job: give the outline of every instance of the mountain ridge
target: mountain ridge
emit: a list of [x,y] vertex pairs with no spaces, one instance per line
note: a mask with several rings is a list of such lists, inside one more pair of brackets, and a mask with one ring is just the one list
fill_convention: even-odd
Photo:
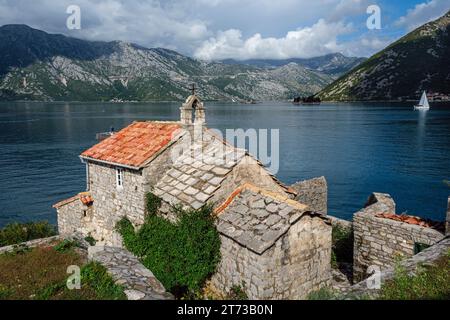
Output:
[[322,100],[345,101],[384,101],[417,99],[424,90],[431,92],[436,96],[445,97],[450,96],[450,11],[436,20],[427,23],[410,32],[336,80],[317,94]]
[[283,66],[291,63],[295,63],[301,65],[310,69],[326,73],[332,75],[340,75],[343,71],[352,69],[353,68],[366,60],[366,58],[356,57],[349,57],[345,56],[341,53],[332,53],[323,56],[308,58],[271,59],[256,59],[242,60],[230,59],[220,60],[220,62],[227,64],[242,64],[266,68],[273,68]]
[[58,34],[51,34],[23,25],[7,25],[0,28],[0,100],[74,101],[135,101],[182,100],[188,94],[191,83],[196,83],[202,96],[206,100],[250,101],[257,100],[281,100],[290,99],[297,95],[308,95],[318,91],[334,80],[337,76],[308,68],[296,63],[270,69],[241,64],[231,65],[218,62],[205,62],[188,57],[170,49],[158,48],[147,48],[131,43],[119,41],[104,42],[83,40]]

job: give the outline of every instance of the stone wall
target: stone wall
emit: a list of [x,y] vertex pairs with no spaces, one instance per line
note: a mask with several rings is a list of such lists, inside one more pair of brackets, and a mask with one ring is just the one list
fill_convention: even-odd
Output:
[[[418,267],[425,265],[432,265],[439,259],[444,256],[448,255],[450,248],[450,239],[448,237],[410,258],[403,261],[400,264],[406,272],[410,273],[416,271]],[[347,292],[347,296],[352,299],[363,297],[365,298],[370,297],[376,299],[381,288],[373,286],[371,279],[367,279],[351,286]],[[390,267],[379,274],[380,280],[380,285],[395,277],[395,267]]]
[[242,287],[250,299],[305,299],[309,293],[329,284],[330,280],[331,240],[331,226],[325,222],[322,218],[305,215],[296,223],[270,248],[260,255],[242,246],[233,240],[222,235],[221,260],[217,272],[213,277],[211,283],[219,292],[227,294],[233,286],[238,285]]
[[219,189],[215,191],[213,196],[210,200],[211,203],[218,205],[224,202],[228,198],[230,194],[245,183],[251,183],[258,187],[262,188],[266,190],[282,194],[286,193],[284,188],[277,183],[266,169],[262,166],[252,157],[247,155],[238,163],[222,182]]
[[309,180],[301,181],[296,183],[291,186],[298,194],[295,199],[296,200],[307,205],[314,211],[322,213],[327,215],[327,182],[325,177],[320,177]]
[[32,240],[18,244],[11,245],[2,247],[0,247],[0,254],[4,254],[7,253],[12,252],[18,248],[31,248],[48,245],[52,245],[56,243],[58,241],[62,239],[60,235],[56,235],[51,237]]
[[390,196],[385,194],[373,194],[369,199],[366,207],[355,214],[353,219],[354,241],[354,281],[362,281],[366,276],[368,266],[378,266],[382,270],[394,265],[396,261],[397,257],[412,257],[415,253],[416,244],[421,244],[432,245],[444,238],[442,233],[433,229],[384,218],[374,216],[380,213],[395,213],[395,204]]
[[94,232],[95,230],[92,224],[93,216],[93,210],[92,206],[89,207],[84,205],[79,199],[78,197],[74,197],[71,201],[57,208],[58,214],[58,231],[60,235],[66,236],[70,235],[74,233],[79,233],[85,237]]
[[94,213],[92,223],[94,231],[92,236],[102,243],[110,245],[121,246],[121,236],[114,230],[117,221],[126,216],[135,226],[143,224],[145,216],[145,199],[146,187],[142,171],[138,171],[123,169],[123,188],[118,189],[116,185],[116,167],[99,164],[89,163],[89,177],[90,191],[94,200]]
[[172,294],[168,293],[158,279],[132,254],[128,251],[122,248],[99,246],[93,246],[88,248],[88,255],[89,259],[100,263],[105,266],[108,272],[115,281],[115,283],[124,287],[124,292],[129,300],[164,300],[173,299]]

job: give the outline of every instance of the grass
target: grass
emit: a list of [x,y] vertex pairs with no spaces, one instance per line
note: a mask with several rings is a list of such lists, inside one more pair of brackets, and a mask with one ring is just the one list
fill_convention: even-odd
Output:
[[437,260],[436,263],[430,266],[421,266],[414,275],[409,274],[400,264],[396,265],[395,275],[393,279],[388,281],[382,286],[380,298],[386,300],[450,300],[450,251],[444,256]]
[[[0,298],[2,300],[114,300],[126,298],[121,287],[115,284],[113,280],[107,273],[105,268],[95,263],[87,263],[84,255],[77,251],[73,244],[69,245],[65,242],[61,242],[54,247],[39,247],[18,253],[12,253],[0,255]],[[67,273],[67,268],[73,265],[81,267],[81,289],[69,290],[66,285],[67,278],[71,275]]]
[[9,224],[0,230],[0,247],[5,246],[12,245],[36,239],[50,237],[56,235],[56,231],[54,227],[47,222],[44,221],[40,222],[18,223]]

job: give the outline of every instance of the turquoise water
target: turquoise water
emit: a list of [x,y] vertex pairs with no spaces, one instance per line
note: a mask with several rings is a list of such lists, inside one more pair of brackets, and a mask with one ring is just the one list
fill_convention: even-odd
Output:
[[[433,106],[429,112],[414,112],[411,105],[389,104],[326,104],[319,106],[295,106],[289,103],[266,103],[254,105],[215,103],[206,103],[208,127],[224,130],[230,128],[280,129],[280,169],[277,175],[286,185],[304,179],[325,175],[329,184],[329,213],[344,218],[349,218],[361,207],[372,191],[391,193],[397,203],[398,210],[428,218],[443,220],[450,188],[443,180],[450,180],[450,105]],[[85,169],[77,155],[95,143],[95,134],[108,130],[112,126],[118,130],[135,120],[178,120],[180,103],[131,104],[87,103],[0,103],[0,163],[1,169],[0,198],[0,225],[15,221],[42,220],[56,221],[56,213],[50,206],[85,189]]]

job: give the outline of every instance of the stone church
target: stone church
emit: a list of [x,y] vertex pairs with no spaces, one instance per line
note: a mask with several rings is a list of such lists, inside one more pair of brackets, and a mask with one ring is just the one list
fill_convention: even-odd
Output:
[[86,168],[87,191],[53,205],[57,209],[59,233],[63,235],[75,234],[92,237],[102,244],[110,246],[122,246],[121,236],[115,231],[116,222],[125,216],[137,227],[143,223],[146,215],[145,200],[147,192],[151,192],[162,199],[160,214],[171,220],[175,219],[171,209],[175,205],[197,209],[208,203],[213,204],[217,218],[217,226],[222,242],[221,252],[222,260],[212,282],[219,291],[227,293],[233,285],[242,285],[248,296],[254,299],[299,299],[329,283],[330,277],[331,242],[331,224],[325,212],[317,212],[313,205],[296,201],[301,198],[293,188],[284,185],[255,158],[245,150],[234,147],[206,127],[204,104],[194,93],[180,107],[180,121],[169,122],[155,121],[135,122],[83,152],[80,157]]

